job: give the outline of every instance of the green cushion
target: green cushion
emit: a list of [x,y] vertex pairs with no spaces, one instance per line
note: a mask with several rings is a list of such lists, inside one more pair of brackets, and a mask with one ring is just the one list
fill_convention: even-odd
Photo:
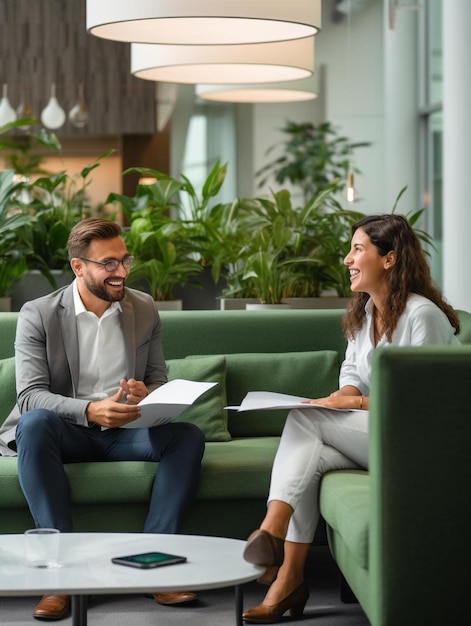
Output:
[[223,408],[227,405],[226,394],[226,379],[225,356],[204,356],[185,359],[167,360],[168,376],[169,380],[178,379],[206,382],[218,382],[215,386],[200,397],[194,404],[183,411],[175,421],[193,422],[204,432],[206,441],[229,441],[231,437],[227,425],[227,411]]
[[369,565],[369,537],[370,515],[370,475],[364,470],[342,470],[329,472],[323,476],[320,494],[320,511],[326,522],[341,539],[358,565],[363,568],[367,569]]
[[[338,388],[339,366],[339,359],[337,351],[324,350],[308,352],[262,353],[226,354],[227,405],[238,406],[248,391],[270,391],[312,398],[324,397]],[[241,413],[229,411],[229,431],[233,437],[250,436],[280,436],[287,414],[285,409],[275,411],[249,411]]]
[[15,357],[11,357],[0,360],[0,426],[4,422],[6,418],[15,405],[16,399],[15,361]]

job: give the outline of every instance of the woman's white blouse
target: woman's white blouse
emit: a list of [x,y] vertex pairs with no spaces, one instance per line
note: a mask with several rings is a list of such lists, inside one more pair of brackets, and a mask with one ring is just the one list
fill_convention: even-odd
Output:
[[[385,335],[381,338],[376,347],[392,346],[411,346],[460,344],[454,333],[455,329],[451,325],[445,314],[433,303],[425,297],[415,294],[410,294],[405,310],[401,316],[392,336],[392,341],[388,342]],[[365,306],[366,320],[364,325],[357,333],[354,339],[348,341],[345,358],[341,368],[339,380],[339,387],[350,385],[357,387],[362,395],[369,396],[372,356],[375,348],[372,312],[373,312],[373,304],[370,299]]]

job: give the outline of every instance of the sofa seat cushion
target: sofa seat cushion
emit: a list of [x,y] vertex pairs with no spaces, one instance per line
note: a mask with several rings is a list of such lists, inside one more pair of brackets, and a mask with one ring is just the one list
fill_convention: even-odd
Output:
[[207,443],[202,466],[201,478],[198,493],[198,499],[218,499],[267,498],[273,462],[279,443],[280,437],[253,437],[255,438],[234,439],[226,443]]
[[[265,498],[268,492],[272,464],[280,439],[276,437],[268,437],[207,443],[202,464],[201,477],[197,495],[198,499],[236,499]],[[66,464],[65,468],[69,480],[72,503],[103,504],[110,503],[147,503],[149,500],[157,464],[152,462],[138,461],[120,461],[118,462],[91,462]],[[17,477],[17,457],[1,457],[0,470],[0,481],[1,489],[0,508],[12,508],[26,506]]]
[[320,495],[320,511],[327,524],[341,537],[343,542],[349,549],[353,558],[363,568],[368,569],[369,549],[370,494],[370,477],[366,471],[358,470],[340,470],[327,473],[322,480]]

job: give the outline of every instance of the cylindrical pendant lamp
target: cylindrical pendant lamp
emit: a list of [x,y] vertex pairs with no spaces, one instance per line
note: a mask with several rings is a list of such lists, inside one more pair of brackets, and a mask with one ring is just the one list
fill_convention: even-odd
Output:
[[252,83],[296,80],[310,76],[314,70],[314,37],[308,37],[303,39],[259,44],[207,46],[146,44],[131,43],[131,71],[136,77],[148,80],[171,83]]
[[313,100],[318,97],[318,82],[316,76],[311,76],[305,79],[283,82],[248,84],[201,84],[196,86],[196,93],[198,97],[206,101],[221,102],[244,103],[277,103],[296,102]]
[[269,0],[87,0],[86,11],[86,27],[90,33],[102,38],[126,42],[200,45],[235,44],[280,41],[308,37],[319,31],[321,26],[321,0],[291,0],[284,2]]

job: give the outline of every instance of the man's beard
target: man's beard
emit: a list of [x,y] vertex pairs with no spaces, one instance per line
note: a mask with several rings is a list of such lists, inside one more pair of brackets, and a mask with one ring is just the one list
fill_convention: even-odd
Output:
[[84,282],[87,288],[92,294],[100,299],[108,302],[112,302],[119,301],[123,299],[125,294],[124,287],[124,282],[120,292],[115,289],[108,289],[106,283],[102,284],[95,282],[88,278],[84,278]]

